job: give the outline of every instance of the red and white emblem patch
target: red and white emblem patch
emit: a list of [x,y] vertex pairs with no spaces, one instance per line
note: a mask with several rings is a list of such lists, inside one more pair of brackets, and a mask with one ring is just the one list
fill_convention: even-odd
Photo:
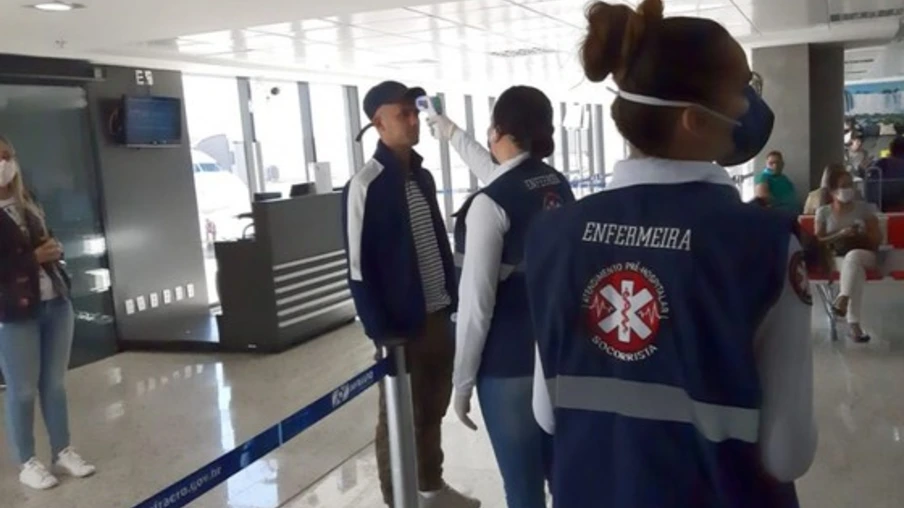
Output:
[[543,202],[543,206],[545,210],[549,210],[559,208],[563,205],[563,201],[561,197],[558,193],[554,192],[549,192],[545,194]]
[[591,280],[584,292],[583,298],[586,322],[592,342],[603,351],[615,358],[626,361],[638,361],[650,357],[657,349],[654,343],[663,319],[667,319],[669,309],[665,299],[665,292],[658,278],[652,271],[638,263],[619,263],[603,270]]
[[809,283],[808,270],[802,252],[798,251],[791,256],[788,269],[789,283],[801,301],[808,305],[812,305],[812,295],[810,291]]

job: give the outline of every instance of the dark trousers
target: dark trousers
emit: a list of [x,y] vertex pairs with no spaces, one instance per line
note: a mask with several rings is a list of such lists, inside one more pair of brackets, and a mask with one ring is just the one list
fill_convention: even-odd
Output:
[[[410,370],[414,416],[414,425],[418,465],[418,485],[420,491],[435,491],[444,488],[443,473],[444,454],[442,450],[441,425],[451,400],[452,388],[452,377],[455,348],[451,330],[448,311],[443,310],[427,316],[425,330],[406,347],[406,357]],[[384,500],[389,507],[393,506],[392,479],[384,385],[380,383],[379,416],[375,443],[380,483]]]

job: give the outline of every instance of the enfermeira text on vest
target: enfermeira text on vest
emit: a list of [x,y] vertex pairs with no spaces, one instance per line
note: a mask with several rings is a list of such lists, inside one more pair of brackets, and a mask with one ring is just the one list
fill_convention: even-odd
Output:
[[692,230],[672,227],[644,226],[594,222],[587,222],[581,241],[615,245],[618,246],[691,251]]

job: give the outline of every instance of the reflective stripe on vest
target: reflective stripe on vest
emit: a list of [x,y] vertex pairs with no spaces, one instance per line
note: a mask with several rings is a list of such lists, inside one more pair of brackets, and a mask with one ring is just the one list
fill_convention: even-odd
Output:
[[[513,273],[524,273],[525,269],[525,265],[523,262],[518,265],[514,265],[503,263],[500,264],[499,277],[499,281],[506,281]],[[454,260],[456,268],[461,269],[463,268],[464,258],[464,254],[456,252],[454,255]]]
[[757,443],[759,436],[759,410],[706,403],[694,400],[681,388],[659,384],[630,381],[612,378],[561,376],[548,381],[550,393],[554,406],[558,408],[613,413],[628,417],[658,421],[690,423],[707,439],[713,442],[735,439],[750,443]]

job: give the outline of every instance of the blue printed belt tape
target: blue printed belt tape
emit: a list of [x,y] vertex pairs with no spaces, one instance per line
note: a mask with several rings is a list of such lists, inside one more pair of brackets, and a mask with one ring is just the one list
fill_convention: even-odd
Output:
[[389,360],[384,359],[334,390],[247,441],[243,444],[140,503],[134,508],[177,508],[185,506],[199,497],[306,430],[362,393],[381,379],[387,374]]

